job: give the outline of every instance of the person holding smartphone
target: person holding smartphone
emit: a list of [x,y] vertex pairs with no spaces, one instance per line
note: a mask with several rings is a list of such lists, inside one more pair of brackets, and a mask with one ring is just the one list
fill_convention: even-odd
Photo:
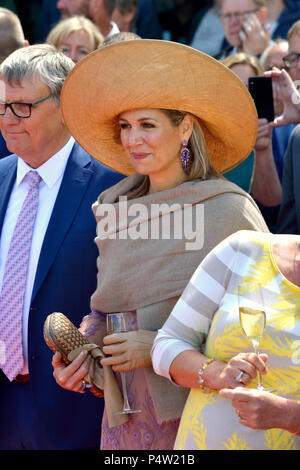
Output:
[[278,127],[295,125],[295,126],[289,138],[287,150],[284,160],[282,183],[282,200],[277,223],[277,233],[287,233],[300,234],[300,193],[299,189],[300,167],[299,159],[300,143],[300,96],[299,92],[300,76],[300,19],[292,27],[288,33],[289,52],[283,59],[286,69],[274,69],[264,74],[271,77],[273,82],[278,84],[281,90],[283,105],[283,113],[274,120],[273,126]]
[[[245,86],[251,91],[255,91],[254,95],[260,99],[255,101],[258,109],[258,127],[257,138],[253,150],[255,155],[252,167],[247,166],[251,173],[248,177],[250,180],[250,193],[257,203],[268,226],[271,231],[275,231],[276,220],[281,202],[281,185],[276,164],[274,158],[272,140],[272,124],[268,121],[273,121],[274,117],[273,106],[272,85],[268,82],[269,88],[265,89],[265,82],[271,79],[263,77],[264,70],[255,56],[243,53],[236,53],[227,57],[221,62],[226,66],[241,79]],[[242,177],[245,178],[245,169],[241,167],[240,171],[243,171]]]

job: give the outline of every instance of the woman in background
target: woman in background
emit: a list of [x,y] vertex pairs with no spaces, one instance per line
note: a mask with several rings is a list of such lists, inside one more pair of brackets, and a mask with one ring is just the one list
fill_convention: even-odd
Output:
[[80,16],[74,16],[60,21],[49,33],[45,42],[52,45],[69,57],[76,63],[77,63],[84,57],[100,47],[104,39],[101,33],[95,24],[87,18]]

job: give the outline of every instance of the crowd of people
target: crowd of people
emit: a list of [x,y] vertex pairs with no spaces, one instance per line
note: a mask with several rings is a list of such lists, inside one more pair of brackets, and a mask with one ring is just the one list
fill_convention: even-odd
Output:
[[[7,1],[0,9],[0,422],[0,450],[64,450],[295,450],[300,449],[300,372],[299,368],[300,240],[300,195],[298,191],[300,136],[300,1],[296,0],[76,0],[44,0],[37,3],[39,14],[35,37],[27,37],[23,12],[18,1]],[[257,76],[272,79],[274,121],[259,117],[248,89],[250,77]],[[69,333],[61,323],[59,333],[49,332],[45,343],[45,322],[55,311],[65,314],[86,346],[70,357],[63,348],[71,342]],[[113,333],[107,330],[108,313],[124,316],[127,327]],[[124,387],[129,391],[125,412],[119,409]],[[53,354],[48,346],[51,337]]]

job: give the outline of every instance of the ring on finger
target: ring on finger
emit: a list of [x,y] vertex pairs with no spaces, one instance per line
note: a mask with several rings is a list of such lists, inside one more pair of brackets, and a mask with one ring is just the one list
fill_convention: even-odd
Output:
[[244,373],[245,372],[241,371],[240,372],[235,379],[237,382],[242,383],[242,380]]
[[236,413],[237,415],[240,420],[242,420],[246,421],[246,417],[245,419],[241,414],[241,412],[238,408],[236,411]]
[[90,387],[91,389],[93,385],[88,382],[88,383],[84,380],[82,380],[82,384],[80,390],[84,392],[90,389]]

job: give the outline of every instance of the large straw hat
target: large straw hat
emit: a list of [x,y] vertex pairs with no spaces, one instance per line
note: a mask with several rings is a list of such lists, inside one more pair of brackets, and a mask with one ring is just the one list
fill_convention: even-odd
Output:
[[87,152],[106,165],[128,176],[135,171],[128,159],[118,137],[117,121],[116,117],[123,111],[139,108],[156,108],[175,109],[191,113],[198,117],[205,137],[211,159],[216,169],[222,172],[232,169],[250,154],[256,139],[258,118],[252,99],[243,83],[227,68],[211,57],[192,48],[173,42],[146,39],[117,43],[100,49],[92,53],[77,64],[65,81],[62,93],[61,101],[64,120],[72,135]]

